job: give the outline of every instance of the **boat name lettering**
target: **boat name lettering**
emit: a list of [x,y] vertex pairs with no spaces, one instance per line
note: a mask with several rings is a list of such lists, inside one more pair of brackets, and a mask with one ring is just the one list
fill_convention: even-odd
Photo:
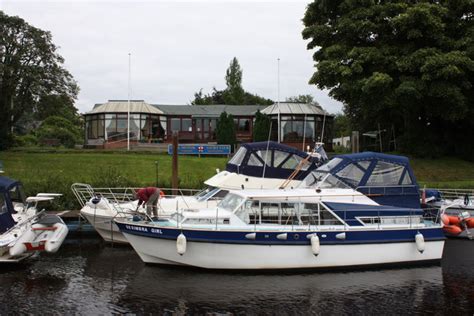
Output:
[[161,230],[162,229],[158,229],[152,228],[151,231],[152,233],[159,234],[163,234]]
[[126,229],[131,230],[137,231],[148,232],[148,229],[145,227],[134,226],[126,225]]

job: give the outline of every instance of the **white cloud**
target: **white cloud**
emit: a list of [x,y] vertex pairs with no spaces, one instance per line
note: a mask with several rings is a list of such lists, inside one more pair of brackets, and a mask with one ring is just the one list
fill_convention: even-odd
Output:
[[81,89],[76,107],[82,112],[90,110],[93,105],[111,99],[127,99],[128,53],[132,53],[132,97],[154,103],[175,104],[186,104],[193,98],[193,94],[202,88],[206,94],[215,86],[219,89],[224,88],[225,71],[234,55],[238,58],[243,70],[243,85],[246,91],[277,100],[277,58],[280,58],[280,99],[300,94],[312,94],[330,113],[341,111],[341,104],[327,96],[326,93],[307,83],[314,71],[312,58],[301,35],[303,27],[301,20],[306,8],[306,1],[190,1],[186,2],[136,1],[15,1],[7,0],[0,5],[5,14],[20,16],[32,25],[51,32],[55,43],[61,47],[59,52],[65,59],[65,66],[77,80]]

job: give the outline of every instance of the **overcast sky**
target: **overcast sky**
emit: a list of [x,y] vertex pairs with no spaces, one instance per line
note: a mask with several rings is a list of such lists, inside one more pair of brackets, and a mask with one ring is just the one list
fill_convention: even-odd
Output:
[[0,0],[0,9],[9,15],[18,15],[32,25],[52,33],[54,43],[60,47],[59,52],[65,59],[65,66],[77,81],[81,89],[76,105],[81,113],[89,111],[95,103],[103,103],[110,99],[128,99],[128,54],[131,53],[131,73],[132,99],[142,99],[150,103],[165,104],[189,104],[195,92],[203,89],[203,93],[210,93],[213,87],[225,89],[225,72],[233,56],[237,57],[243,70],[243,86],[245,90],[277,101],[278,91],[278,58],[280,58],[280,99],[301,94],[311,94],[330,113],[341,112],[342,105],[308,82],[314,70],[311,51],[306,50],[306,44],[301,35],[303,17],[308,1],[186,1],[126,1],[96,0],[88,1],[74,0],[52,1]]

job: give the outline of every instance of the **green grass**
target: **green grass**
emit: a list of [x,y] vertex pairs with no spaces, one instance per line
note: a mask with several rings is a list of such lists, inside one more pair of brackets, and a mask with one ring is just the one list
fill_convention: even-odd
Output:
[[[38,192],[57,192],[65,195],[59,202],[64,207],[70,208],[77,207],[70,189],[71,184],[77,182],[90,184],[94,187],[121,187],[130,186],[134,187],[155,186],[157,181],[156,162],[158,162],[158,187],[171,187],[171,169],[172,163],[171,156],[166,154],[146,153],[130,153],[121,151],[103,152],[72,150],[62,150],[55,152],[51,151],[17,150],[13,151],[0,152],[0,159],[3,163],[6,176],[22,181],[27,195],[34,195]],[[179,187],[184,188],[191,188],[198,189],[204,187],[203,182],[216,173],[216,168],[223,170],[227,161],[226,157],[211,157],[179,156]]]
[[[60,201],[63,208],[78,207],[70,189],[71,184],[77,182],[88,183],[95,187],[120,187],[129,186],[138,187],[156,185],[156,162],[158,162],[158,187],[171,187],[171,155],[146,152],[107,151],[54,149],[18,149],[16,150],[0,152],[0,161],[4,163],[5,175],[22,181],[28,195],[33,195],[39,192],[57,192],[65,195]],[[420,186],[440,188],[474,188],[474,163],[454,158],[430,159],[411,158],[410,161]],[[217,168],[224,170],[227,157],[211,157],[179,156],[179,187],[184,188],[202,188],[205,180],[215,174]]]
[[434,159],[429,159],[411,158],[410,162],[419,183],[422,186],[437,188],[455,188],[474,189],[474,163],[455,158],[447,157],[448,158]]

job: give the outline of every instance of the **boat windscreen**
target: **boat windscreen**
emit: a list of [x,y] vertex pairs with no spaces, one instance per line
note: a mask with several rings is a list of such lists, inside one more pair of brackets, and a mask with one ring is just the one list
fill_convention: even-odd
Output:
[[337,157],[332,159],[325,164],[319,167],[317,170],[327,172],[329,172],[341,162],[342,160],[341,158],[337,158]]
[[218,188],[212,187],[213,186],[208,186],[208,187],[199,192],[194,196],[197,200],[202,201],[200,200],[205,200],[209,197],[213,195]]
[[317,188],[315,187],[322,188],[349,188],[349,186],[332,175],[332,174],[316,170],[307,175],[299,187],[302,188]]
[[225,197],[218,205],[219,208],[225,209],[231,212],[232,212],[241,204],[244,199],[244,198],[240,196],[235,194],[230,193],[225,196]]
[[230,164],[236,165],[240,165],[242,162],[246,154],[247,150],[245,147],[241,147],[228,162]]

